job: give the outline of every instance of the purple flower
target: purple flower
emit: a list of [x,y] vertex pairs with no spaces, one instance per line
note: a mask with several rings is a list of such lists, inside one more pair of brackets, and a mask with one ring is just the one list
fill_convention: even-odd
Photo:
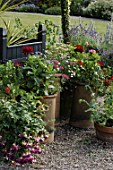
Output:
[[14,144],[11,149],[11,151],[18,151],[19,147],[19,146]]
[[17,135],[22,139],[24,138],[24,135],[22,134]]
[[22,158],[27,158],[31,156],[31,153],[26,153],[28,154],[23,154]]
[[35,149],[33,147],[30,151],[31,153],[35,153]]
[[38,148],[38,153],[41,154],[42,153],[42,149],[40,148]]

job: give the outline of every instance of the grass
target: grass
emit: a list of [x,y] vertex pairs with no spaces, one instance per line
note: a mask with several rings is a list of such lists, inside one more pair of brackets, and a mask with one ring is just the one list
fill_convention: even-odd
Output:
[[[54,24],[62,26],[61,25],[61,16],[44,15],[44,14],[29,13],[25,13],[11,12],[7,12],[2,15],[3,20],[4,18],[6,21],[11,20],[13,23],[16,17],[20,18],[21,22],[22,22],[23,26],[28,27],[26,26],[31,26],[31,28],[34,24],[40,22],[38,21],[44,22],[46,20],[51,20]],[[107,24],[110,22],[108,21],[104,21],[96,19],[93,19],[81,18],[81,20],[84,24],[88,24],[92,21],[93,21],[97,31],[103,35],[105,33]],[[70,17],[70,25],[74,25],[74,24],[79,22],[79,17],[73,16],[74,17]],[[2,19],[0,19],[0,27],[4,27]]]

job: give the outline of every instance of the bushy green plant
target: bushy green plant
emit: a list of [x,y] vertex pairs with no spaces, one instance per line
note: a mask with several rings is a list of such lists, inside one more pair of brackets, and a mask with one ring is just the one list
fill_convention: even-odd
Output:
[[16,11],[21,12],[37,12],[35,13],[41,12],[41,11],[40,7],[37,6],[33,4],[23,4],[19,6],[16,8]]
[[91,116],[90,120],[93,122],[95,121],[97,123],[104,126],[113,127],[113,114],[112,110],[113,106],[113,82],[112,84],[113,78],[112,80],[113,76],[111,76],[111,86],[109,86],[108,91],[107,89],[106,93],[103,98],[99,99],[98,100],[95,94],[96,93],[92,93],[92,99],[89,103],[85,100],[80,100],[80,102],[84,102],[90,107],[88,108],[90,109],[86,110],[87,113],[87,111],[91,111]]
[[[46,114],[45,113],[45,106],[38,100],[34,99],[34,96],[30,94],[24,94],[24,95],[19,102],[14,99],[9,99],[5,98],[0,100],[0,135],[1,133],[0,150],[1,158],[2,158],[6,161],[15,162],[15,164],[31,163],[35,161],[36,159],[36,155],[39,156],[38,154],[42,153],[43,144],[41,144],[41,141],[44,141],[46,138],[47,132],[45,128],[45,123],[42,118],[42,115]],[[12,91],[8,92],[11,93],[11,92]]]
[[7,0],[9,1],[0,0],[0,17],[3,12],[11,10],[15,8],[19,5],[27,1],[28,0],[22,0],[18,2],[15,0]]
[[87,6],[89,7],[83,8],[83,13],[84,15],[89,17],[98,18],[110,20],[111,18],[111,14],[113,10],[113,1],[111,0],[106,0],[108,1],[104,0],[100,0],[92,2]]
[[36,38],[36,37],[38,33],[38,25],[33,26],[32,28],[28,26],[25,28],[24,29],[23,24],[19,18],[15,18],[15,22],[16,23],[12,24],[11,20],[7,21],[3,20],[6,30],[7,34],[7,45],[13,45],[25,43],[25,42],[34,38]]
[[61,8],[59,7],[53,6],[55,7],[51,7],[45,10],[45,14],[56,15],[61,15]]

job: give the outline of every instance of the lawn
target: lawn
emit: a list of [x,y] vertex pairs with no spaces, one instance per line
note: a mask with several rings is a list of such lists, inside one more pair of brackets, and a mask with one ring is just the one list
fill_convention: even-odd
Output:
[[[8,21],[9,20],[11,20],[13,22],[16,17],[20,18],[22,22],[25,27],[29,25],[29,26],[33,26],[33,24],[40,22],[38,21],[44,22],[46,20],[51,20],[54,24],[59,25],[61,25],[61,16],[54,16],[41,14],[31,13],[23,13],[11,12],[7,12],[2,15],[2,18]],[[91,19],[83,18],[81,19],[84,24],[88,24],[92,21],[93,21],[97,31],[100,33],[104,34],[106,30],[106,27],[109,22],[110,21],[104,21],[96,19]],[[74,17],[70,17],[70,25],[76,24],[74,23],[79,21],[79,17],[73,16]],[[0,27],[3,27],[3,22],[1,18],[0,21]]]

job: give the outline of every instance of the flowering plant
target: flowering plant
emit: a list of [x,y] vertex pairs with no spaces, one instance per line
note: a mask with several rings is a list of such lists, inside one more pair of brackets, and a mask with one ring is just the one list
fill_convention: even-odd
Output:
[[88,112],[86,111],[91,111],[91,116],[90,118],[92,122],[95,121],[101,125],[111,127],[113,127],[113,110],[112,112],[113,104],[113,81],[111,80],[112,81],[111,84],[107,90],[105,95],[103,96],[105,97],[99,98],[98,99],[95,93],[92,93],[92,99],[89,103],[85,100],[82,100],[81,98],[81,102],[85,102],[88,105],[89,109],[85,111]]
[[22,69],[23,78],[21,80],[21,88],[29,92],[29,91],[33,91],[35,94],[40,96],[51,95],[55,94],[60,91],[60,88],[59,79],[56,75],[57,71],[53,69],[53,63],[50,63],[43,59],[41,55],[29,55],[28,59],[29,60],[25,61],[24,66]]
[[57,43],[53,46],[52,45],[52,49],[50,48],[46,50],[46,57],[54,63],[54,67],[57,71],[59,73],[65,75],[66,79],[65,84],[63,84],[64,89],[65,88],[69,88],[70,86],[72,87],[77,85],[75,84],[82,83],[87,84],[93,86],[93,88],[101,90],[103,90],[104,84],[107,79],[107,76],[105,79],[105,73],[106,71],[106,75],[110,75],[110,73],[111,73],[109,68],[104,68],[104,64],[101,60],[101,58],[95,49],[90,48],[90,46],[88,42],[83,46],[79,44],[78,44],[74,46],[70,43],[68,42],[67,44]]
[[[1,137],[0,142],[0,150],[1,158],[2,158],[6,161],[8,161],[16,165],[26,163],[31,163],[35,161],[38,156],[42,153],[44,146],[42,143],[47,137],[47,132],[45,128],[45,123],[42,118],[42,115],[46,114],[45,113],[45,105],[43,104],[38,100],[34,99],[34,95],[24,93],[24,96],[21,96],[21,98],[19,102],[17,100],[13,99],[5,98],[0,100],[0,133]],[[8,90],[10,89],[5,90],[9,93],[12,93]]]

